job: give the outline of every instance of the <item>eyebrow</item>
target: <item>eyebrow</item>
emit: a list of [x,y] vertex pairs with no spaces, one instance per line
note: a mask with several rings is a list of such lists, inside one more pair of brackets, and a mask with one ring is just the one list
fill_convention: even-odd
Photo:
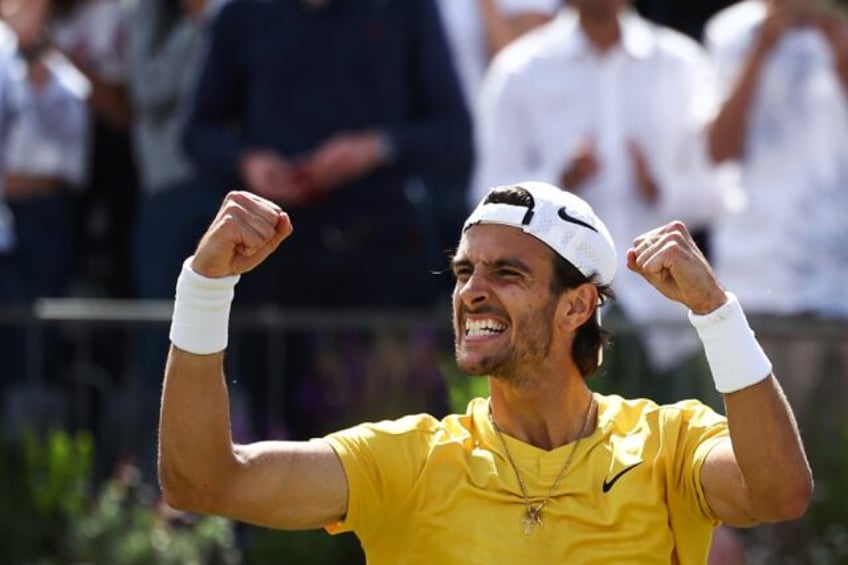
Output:
[[[525,273],[531,273],[532,271],[528,264],[522,260],[517,258],[501,258],[493,261],[483,261],[481,262],[484,267],[493,270],[506,267],[515,269]],[[454,258],[451,262],[452,268],[473,266],[472,261],[466,258]]]

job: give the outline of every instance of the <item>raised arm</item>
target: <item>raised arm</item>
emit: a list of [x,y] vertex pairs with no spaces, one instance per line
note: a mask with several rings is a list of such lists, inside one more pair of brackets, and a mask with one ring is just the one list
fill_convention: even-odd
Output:
[[[787,30],[814,23],[818,18],[818,9],[810,3],[798,2],[777,2],[769,5],[768,13],[758,30],[739,73],[711,126],[708,140],[710,156],[717,163],[730,159],[739,159],[744,153],[750,115],[753,107],[756,90],[767,59]],[[711,43],[708,29],[707,44]]]
[[830,46],[833,60],[834,70],[847,97],[848,95],[848,17],[843,11],[835,10],[822,10],[816,19],[816,23],[822,31]]
[[771,365],[756,341],[735,298],[724,291],[711,268],[682,223],[674,222],[637,238],[627,255],[628,267],[643,276],[664,295],[685,305],[692,311],[691,318],[703,342],[716,387],[724,395],[730,439],[712,449],[702,467],[701,481],[708,504],[718,518],[729,525],[745,526],[795,518],[804,513],[811,497],[813,480],[793,414],[778,381],[771,372]]
[[303,442],[269,441],[236,446],[231,439],[228,397],[223,370],[223,357],[227,339],[227,321],[232,290],[239,276],[261,263],[293,231],[289,218],[277,205],[248,192],[231,192],[225,199],[216,217],[180,276],[171,331],[172,344],[166,368],[160,419],[159,476],[166,501],[174,507],[193,512],[217,514],[271,528],[296,529],[316,528],[338,520],[346,514],[347,484],[341,463],[329,445],[321,441]]

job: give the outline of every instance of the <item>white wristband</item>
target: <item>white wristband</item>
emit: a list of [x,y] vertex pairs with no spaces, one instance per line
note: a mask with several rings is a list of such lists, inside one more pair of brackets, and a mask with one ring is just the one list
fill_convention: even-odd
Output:
[[192,256],[183,263],[182,269],[177,281],[174,308],[170,332],[170,341],[179,349],[196,354],[210,354],[225,350],[228,342],[228,329],[230,309],[234,293],[234,288],[241,276],[237,275],[218,278],[209,278],[196,273],[191,267]]
[[772,365],[757,340],[735,295],[727,291],[727,302],[715,310],[705,315],[699,315],[689,312],[689,319],[701,339],[714,381],[716,389],[723,394],[734,392],[753,385],[767,378],[772,373]]

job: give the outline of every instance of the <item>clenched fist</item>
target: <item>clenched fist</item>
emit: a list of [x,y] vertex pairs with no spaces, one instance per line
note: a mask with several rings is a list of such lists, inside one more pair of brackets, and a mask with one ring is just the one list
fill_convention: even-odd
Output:
[[232,191],[226,196],[215,218],[203,236],[195,252],[191,267],[195,272],[206,277],[215,278],[244,273],[254,268],[267,258],[294,230],[288,215],[275,203],[252,193],[240,191]]
[[665,296],[683,304],[697,314],[705,314],[721,306],[726,300],[726,295],[713,270],[683,223],[676,221],[650,231],[636,238],[627,253],[627,265],[630,270],[641,275]]

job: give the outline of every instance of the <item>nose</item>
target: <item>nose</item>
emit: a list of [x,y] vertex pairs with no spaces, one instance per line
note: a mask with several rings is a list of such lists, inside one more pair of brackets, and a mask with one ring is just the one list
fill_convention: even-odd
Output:
[[480,272],[475,272],[463,281],[457,280],[455,288],[455,300],[467,307],[471,307],[485,302],[489,296],[489,288],[484,276]]

